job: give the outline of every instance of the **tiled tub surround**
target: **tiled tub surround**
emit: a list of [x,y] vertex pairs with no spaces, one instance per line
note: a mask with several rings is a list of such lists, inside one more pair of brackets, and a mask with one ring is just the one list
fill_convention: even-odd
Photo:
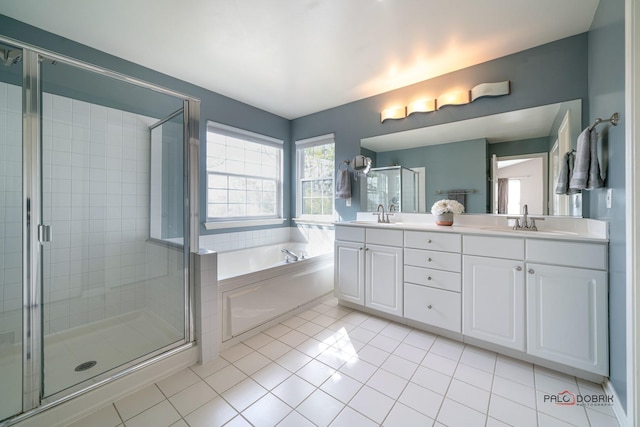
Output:
[[208,363],[195,365],[121,399],[74,423],[71,427],[104,426],[189,426],[193,427],[238,426],[354,426],[423,427],[576,426],[619,427],[610,406],[559,406],[545,401],[544,396],[566,390],[584,395],[605,395],[599,385],[403,325],[337,305],[333,298],[289,318],[257,335],[222,352],[220,357]]

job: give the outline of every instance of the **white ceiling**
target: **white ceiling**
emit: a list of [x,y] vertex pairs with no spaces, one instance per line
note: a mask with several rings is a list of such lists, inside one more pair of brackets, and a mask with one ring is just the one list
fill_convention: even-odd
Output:
[[0,0],[0,13],[16,19],[287,118],[295,118],[395,89],[453,71],[589,30],[599,0],[260,0]]

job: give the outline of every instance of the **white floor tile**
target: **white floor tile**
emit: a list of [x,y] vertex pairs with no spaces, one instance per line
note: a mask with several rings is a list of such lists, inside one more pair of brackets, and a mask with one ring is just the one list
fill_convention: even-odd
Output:
[[367,343],[376,336],[376,333],[370,330],[360,327],[358,327],[348,332],[348,336],[352,338],[354,338],[360,341]]
[[393,373],[407,380],[411,378],[417,369],[419,365],[410,361],[395,355],[391,354],[387,359],[381,366],[381,368]]
[[444,401],[438,415],[437,421],[449,427],[484,427],[486,419],[486,413],[479,412],[459,403],[447,398]]
[[293,411],[284,419],[276,426],[281,427],[313,427],[316,425],[295,411]]
[[371,316],[359,325],[364,328],[372,331],[376,333],[380,332],[390,324],[390,322],[381,318],[375,317],[376,316]]
[[377,423],[368,418],[349,407],[345,407],[330,425],[332,427],[378,427],[380,423]]
[[265,334],[277,339],[292,330],[293,329],[289,327],[282,324],[278,324],[278,325],[272,327],[263,332],[265,333]]
[[223,425],[233,418],[237,416],[238,412],[231,407],[225,400],[220,397],[216,397],[216,398],[202,406],[184,418],[190,427],[217,427]]
[[120,415],[125,421],[133,417],[165,400],[164,396],[155,384],[143,389],[115,402],[116,409]]
[[396,323],[391,323],[385,327],[380,333],[381,335],[389,337],[394,339],[398,341],[403,341],[412,330],[410,327]]
[[249,376],[271,363],[272,360],[258,352],[254,351],[234,362],[233,365]]
[[242,414],[254,427],[269,427],[274,426],[286,417],[292,410],[292,408],[270,393],[265,395],[242,412]]
[[68,427],[115,427],[123,423],[113,405],[109,405],[73,423]]
[[368,344],[358,351],[358,357],[363,360],[368,362],[376,366],[379,366],[389,357],[390,353]]
[[535,388],[546,393],[553,394],[568,390],[574,393],[578,393],[578,388],[576,379],[573,377],[541,368],[536,366],[534,371],[535,383]]
[[412,382],[437,393],[443,395],[445,394],[451,381],[451,377],[428,368],[420,366],[411,379]]
[[242,343],[239,343],[225,350],[220,353],[221,357],[222,357],[229,362],[232,363],[245,356],[255,351],[250,347]]
[[377,367],[363,360],[356,356],[352,358],[339,369],[339,371],[353,378],[362,383],[365,383],[373,374],[377,369]]
[[278,340],[273,340],[262,347],[257,351],[259,352],[267,357],[272,360],[275,360],[281,357],[288,352],[292,350],[292,348]]
[[403,342],[402,341],[394,351],[393,354],[407,360],[417,364],[421,363],[427,353],[426,350],[421,349],[408,344]]
[[410,382],[405,389],[397,401],[431,418],[435,419],[444,398],[444,396],[413,383]]
[[454,377],[455,378],[485,390],[490,391],[492,387],[493,375],[486,372],[467,365],[462,364],[458,364]]
[[[574,426],[574,425],[558,419],[543,413],[538,413],[538,420],[539,426],[550,427],[570,427]],[[600,427],[600,424],[595,426]]]
[[370,387],[365,385],[353,398],[348,405],[352,408],[361,413],[366,414],[370,418],[379,424],[384,420],[396,401],[395,400]]
[[166,397],[170,397],[177,393],[198,382],[202,379],[190,369],[187,368],[165,379],[158,382],[157,385]]
[[326,381],[322,385],[320,389],[342,402],[346,404],[352,399],[355,394],[359,391],[363,384],[348,376],[339,372],[336,372]]
[[307,364],[299,370],[298,370],[296,374],[313,385],[318,387],[332,375],[335,371],[335,369],[319,361],[314,359]]
[[458,364],[456,361],[447,358],[433,353],[428,353],[424,358],[421,363],[421,365],[441,373],[452,377],[454,373]]
[[534,387],[534,382],[533,365],[527,362],[521,361],[502,355],[498,355],[496,365],[495,374],[497,375],[519,383],[529,387]]
[[194,373],[203,379],[211,375],[229,365],[229,362],[222,358],[223,357],[219,357],[211,361],[204,364],[197,364],[190,367],[190,368]]
[[297,371],[312,360],[312,358],[294,349],[293,349],[276,359],[276,363],[282,366],[293,373]]
[[455,361],[459,361],[465,346],[462,343],[445,338],[439,336],[431,347],[429,351],[436,354],[440,355]]
[[437,336],[432,334],[414,329],[408,334],[404,340],[405,343],[409,344],[422,349],[428,351],[436,340]]
[[382,393],[395,400],[398,398],[408,383],[408,380],[399,376],[395,375],[388,371],[382,369],[378,369],[367,382],[366,385]]
[[250,378],[247,378],[220,395],[238,411],[241,412],[267,393],[267,390],[265,389],[256,382]]
[[329,326],[337,320],[333,318],[324,314],[320,314],[322,315],[317,316],[312,319],[311,318],[311,322],[315,323],[323,327],[327,327]]
[[491,397],[488,415],[504,423],[511,425],[516,425],[524,427],[537,427],[537,416],[536,411],[532,409],[496,395],[492,395]]
[[317,389],[314,386],[296,375],[293,375],[272,390],[271,392],[293,408],[295,408],[311,394]]
[[130,419],[124,422],[126,427],[146,427],[150,426],[159,427],[167,427],[181,419],[180,415],[169,402],[165,400]]
[[383,427],[419,427],[430,426],[433,424],[433,420],[425,415],[408,407],[401,403],[397,402],[394,406],[383,423]]
[[329,425],[338,414],[344,408],[344,404],[323,391],[318,389],[312,393],[309,397],[296,408],[297,413],[298,412],[318,426],[323,427]]
[[317,360],[331,367],[336,370],[338,369],[354,355],[347,353],[342,352],[334,347],[330,347],[325,350],[316,357],[316,361]]
[[499,395],[507,399],[509,399],[534,409],[536,409],[536,401],[535,390],[522,384],[495,375],[493,384],[492,393]]
[[371,339],[368,344],[390,353],[392,353],[397,348],[401,341],[395,340],[395,339],[379,334]]
[[598,411],[598,410],[590,408],[586,408],[586,411],[591,424],[591,426],[604,427],[619,427],[616,417],[610,416]]
[[204,381],[200,381],[181,391],[168,399],[183,417],[184,416],[194,411],[194,410],[217,397],[217,393],[206,383]]
[[226,427],[252,427],[252,424],[247,421],[242,415],[238,415],[235,417],[224,426]]
[[495,370],[497,355],[496,353],[468,345],[464,349],[460,359],[460,363],[466,364],[487,372],[493,374]]
[[573,405],[558,405],[555,403],[545,402],[544,396],[548,394],[544,391],[536,390],[537,406],[538,411],[572,424],[581,426],[582,425],[589,425],[589,423],[585,409],[583,406]]
[[286,369],[274,362],[272,362],[254,374],[253,373],[252,378],[267,390],[271,390],[292,375],[292,373]]
[[247,378],[247,375],[234,366],[233,365],[229,365],[206,378],[205,380],[216,392],[220,394]]
[[343,316],[342,320],[355,325],[359,325],[363,322],[369,318],[369,316],[368,315],[357,311],[352,311],[354,312],[347,314],[344,318]]
[[277,339],[280,341],[293,348],[297,347],[299,345],[305,341],[310,337],[296,330],[291,330],[293,331],[288,332]]
[[297,316],[294,316],[282,322],[281,323],[286,326],[293,329],[297,329],[298,328],[302,325],[308,322],[308,321],[302,318]]
[[244,344],[250,347],[255,350],[257,350],[267,344],[273,341],[274,338],[263,333],[258,334],[243,341]]
[[297,331],[306,335],[309,337],[312,337],[321,331],[324,330],[324,327],[312,322],[306,322],[306,323],[296,328]]
[[[488,412],[490,393],[477,387],[471,385],[455,379],[451,383],[446,395],[447,398],[480,412],[484,414]],[[441,419],[440,421],[444,423]]]

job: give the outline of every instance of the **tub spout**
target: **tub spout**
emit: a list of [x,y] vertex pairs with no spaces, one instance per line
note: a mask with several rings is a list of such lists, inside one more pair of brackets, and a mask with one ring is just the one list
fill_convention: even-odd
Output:
[[285,253],[291,256],[293,261],[297,261],[299,260],[299,256],[289,250],[285,248],[284,248],[280,250],[282,251],[280,252]]

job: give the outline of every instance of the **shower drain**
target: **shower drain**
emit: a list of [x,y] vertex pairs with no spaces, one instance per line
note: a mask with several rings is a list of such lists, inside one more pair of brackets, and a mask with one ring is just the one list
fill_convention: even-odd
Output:
[[84,362],[77,366],[76,365],[75,371],[77,372],[81,372],[89,369],[93,367],[97,364],[97,361],[86,361],[88,362]]

